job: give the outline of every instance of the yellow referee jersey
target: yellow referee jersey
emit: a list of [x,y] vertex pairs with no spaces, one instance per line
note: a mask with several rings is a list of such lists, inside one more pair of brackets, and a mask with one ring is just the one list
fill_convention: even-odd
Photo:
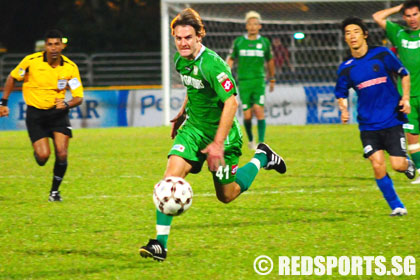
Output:
[[39,109],[50,109],[55,107],[55,98],[64,99],[66,90],[68,88],[71,92],[73,97],[83,97],[83,88],[80,77],[79,71],[77,65],[68,58],[61,54],[61,64],[54,68],[48,64],[46,54],[45,52],[38,52],[25,57],[10,74],[13,78],[19,81],[23,81],[23,97],[27,105],[35,107]]

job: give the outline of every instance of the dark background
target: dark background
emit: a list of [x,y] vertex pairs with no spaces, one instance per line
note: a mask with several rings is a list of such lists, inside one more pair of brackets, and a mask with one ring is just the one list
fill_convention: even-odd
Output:
[[43,38],[46,30],[56,28],[62,31],[69,40],[66,51],[90,53],[97,52],[123,52],[160,51],[160,0],[1,0],[0,15],[0,44],[9,52],[30,52],[34,51],[35,42]]

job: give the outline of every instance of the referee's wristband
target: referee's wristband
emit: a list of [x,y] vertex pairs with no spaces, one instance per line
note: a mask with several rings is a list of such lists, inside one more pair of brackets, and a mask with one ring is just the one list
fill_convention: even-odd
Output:
[[7,106],[8,100],[9,99],[3,99],[3,97],[0,101],[0,106]]
[[69,107],[70,107],[68,103],[69,102],[64,101],[64,103],[66,107],[67,110]]

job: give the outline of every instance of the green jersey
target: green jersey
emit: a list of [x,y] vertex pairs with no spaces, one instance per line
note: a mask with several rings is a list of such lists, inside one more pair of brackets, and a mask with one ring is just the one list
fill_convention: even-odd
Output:
[[[188,102],[186,106],[187,119],[186,122],[202,132],[213,140],[216,134],[220,121],[224,103],[229,97],[237,94],[237,88],[233,78],[229,67],[225,61],[213,51],[203,46],[194,61],[183,58],[177,51],[174,58],[176,70],[180,73],[181,79],[184,85],[187,89]],[[241,136],[238,123],[235,117],[233,127],[229,134],[228,139],[233,139]]]
[[268,38],[258,35],[257,40],[249,40],[246,34],[235,39],[233,46],[230,53],[230,57],[238,61],[238,65],[237,69],[238,75],[238,80],[261,79],[265,79],[265,70],[264,63],[269,60],[273,57],[272,53],[271,44]]
[[[409,71],[410,75],[411,87],[410,96],[415,97],[420,95],[420,30],[413,31],[408,28],[392,22],[387,20],[386,25],[386,35],[392,43],[397,49],[399,57],[404,65]],[[400,93],[402,92],[401,88],[401,84],[400,80],[398,85]]]

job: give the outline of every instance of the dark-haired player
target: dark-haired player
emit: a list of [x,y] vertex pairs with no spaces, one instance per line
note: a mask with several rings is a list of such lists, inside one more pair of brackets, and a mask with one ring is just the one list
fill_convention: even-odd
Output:
[[[0,106],[0,117],[9,116],[9,109],[7,105],[8,99],[16,81],[23,81],[23,98],[27,105],[26,124],[28,132],[34,151],[36,162],[41,166],[45,165],[50,155],[49,137],[53,138],[55,158],[52,186],[50,191],[49,202],[62,201],[59,188],[67,168],[67,156],[69,141],[72,134],[68,113],[70,108],[80,105],[83,100],[83,89],[77,65],[61,53],[63,49],[62,36],[61,32],[57,30],[49,30],[45,36],[45,51],[32,54],[25,57],[10,74],[7,78]],[[65,102],[65,91],[70,88],[73,98]]]
[[[367,45],[368,31],[362,20],[358,18],[352,17],[344,20],[342,24],[342,29],[345,40],[351,50],[351,57],[343,62],[338,69],[338,77],[335,89],[335,94],[338,99],[342,122],[347,123],[349,116],[347,101],[350,87],[356,91],[358,98],[357,104],[359,129],[365,157],[369,159],[373,168],[376,182],[392,211],[391,216],[407,215],[407,211],[395,191],[392,180],[386,172],[385,157],[384,151],[388,152],[392,168],[399,172],[405,172],[406,176],[412,180],[415,176],[415,166],[407,157],[404,132],[402,126],[405,120],[405,115],[410,112],[409,94],[410,90],[410,78],[407,71],[391,51],[384,47],[372,47]],[[401,98],[393,82],[391,74],[398,74],[402,79],[403,94]]]

